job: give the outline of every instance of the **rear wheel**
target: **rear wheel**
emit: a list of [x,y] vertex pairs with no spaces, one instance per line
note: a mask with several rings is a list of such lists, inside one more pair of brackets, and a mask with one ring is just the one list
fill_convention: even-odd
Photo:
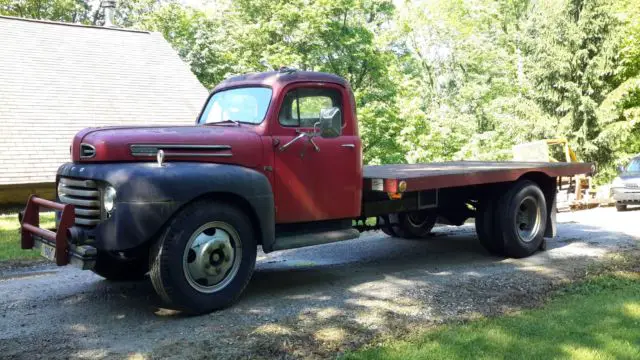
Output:
[[476,232],[481,245],[491,254],[500,256],[504,254],[504,245],[501,241],[501,238],[495,234],[494,220],[494,216],[496,200],[492,197],[485,199],[481,202],[476,210],[475,222]]
[[144,279],[145,274],[149,271],[149,265],[147,257],[125,260],[116,258],[115,256],[108,253],[99,251],[97,255],[96,263],[92,271],[96,274],[110,281],[138,281]]
[[494,212],[496,215],[494,221],[496,240],[499,244],[504,244],[504,254],[509,257],[520,258],[528,256],[536,252],[541,247],[546,226],[547,214],[546,201],[543,193],[538,185],[528,180],[516,182],[501,198]]
[[394,236],[400,237],[408,239],[423,238],[429,237],[432,229],[436,223],[437,217],[435,213],[427,210],[422,210],[420,211],[416,211],[392,214],[389,215],[390,222],[395,225],[391,225],[391,232],[395,234]]
[[620,212],[625,211],[627,210],[627,206],[626,204],[616,203],[615,208],[616,206],[616,210]]
[[386,227],[382,227],[381,229],[383,232],[384,233],[389,236],[396,236],[394,235],[393,235],[390,229]]
[[389,223],[390,223],[389,218],[388,216],[381,216],[378,218],[378,222],[381,227],[380,228],[385,234],[392,237],[396,237],[397,236],[393,228]]
[[180,212],[170,223],[164,235],[152,254],[150,274],[153,286],[162,299],[172,307],[194,314],[209,312],[229,306],[240,296],[250,279],[254,269],[256,257],[256,243],[250,222],[246,215],[238,209],[228,204],[200,201],[189,206]]

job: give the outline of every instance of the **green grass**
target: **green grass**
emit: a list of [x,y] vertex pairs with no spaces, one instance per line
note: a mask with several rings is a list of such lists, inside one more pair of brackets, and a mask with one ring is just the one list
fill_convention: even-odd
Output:
[[[39,258],[40,256],[38,252],[34,250],[22,250],[20,247],[20,240],[19,223],[17,219],[17,214],[10,214],[8,215],[0,215],[0,261],[13,260],[19,260]],[[55,227],[54,213],[41,213],[40,218],[40,227],[47,228],[51,228]]]
[[467,323],[446,325],[406,340],[393,340],[380,346],[346,354],[343,359],[536,359],[640,359],[640,273],[618,273],[618,275],[603,275],[569,287],[551,300],[549,304],[539,309],[524,311],[518,314],[471,321]]

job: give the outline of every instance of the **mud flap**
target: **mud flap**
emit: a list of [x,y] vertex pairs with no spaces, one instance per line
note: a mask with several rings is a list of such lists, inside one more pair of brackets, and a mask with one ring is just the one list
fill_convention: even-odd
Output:
[[541,242],[539,250],[544,252],[547,248],[547,238],[554,238],[557,234],[557,211],[555,191],[554,192],[554,196],[551,197],[551,204],[548,206],[546,226],[544,234],[543,241]]
[[554,238],[557,234],[557,220],[556,216],[557,214],[556,197],[554,191],[554,196],[550,198],[552,199],[548,206],[546,226],[544,234],[544,238]]

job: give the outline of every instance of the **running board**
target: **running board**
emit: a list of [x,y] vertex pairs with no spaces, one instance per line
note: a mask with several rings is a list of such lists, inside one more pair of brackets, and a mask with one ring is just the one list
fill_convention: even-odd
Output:
[[273,247],[273,251],[304,247],[309,246],[326,244],[336,242],[358,238],[361,234],[358,230],[351,228],[349,229],[310,233],[304,233],[292,235],[276,237]]

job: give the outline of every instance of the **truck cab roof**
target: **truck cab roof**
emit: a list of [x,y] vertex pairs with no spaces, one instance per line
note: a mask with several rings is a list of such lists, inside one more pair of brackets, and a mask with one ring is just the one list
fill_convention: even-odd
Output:
[[349,83],[344,79],[336,75],[328,73],[307,71],[300,71],[293,69],[282,69],[284,70],[255,73],[240,75],[231,77],[223,81],[215,87],[214,92],[221,89],[226,88],[246,86],[266,86],[282,88],[289,84],[299,82],[321,82],[334,83],[349,88]]

